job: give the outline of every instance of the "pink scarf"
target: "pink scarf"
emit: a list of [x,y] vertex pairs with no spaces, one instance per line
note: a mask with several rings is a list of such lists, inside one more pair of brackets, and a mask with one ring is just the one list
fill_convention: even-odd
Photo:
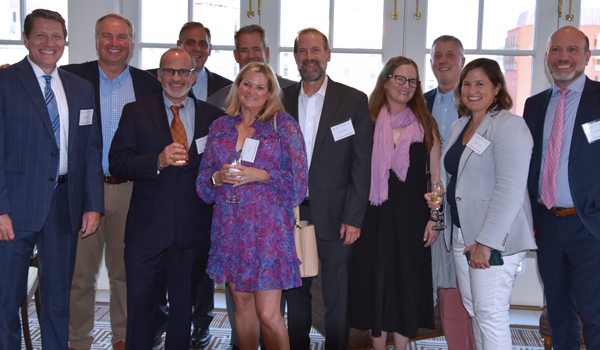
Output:
[[[389,114],[385,104],[379,114],[376,123],[374,137],[374,143],[372,152],[371,175],[371,184],[369,200],[374,205],[379,205],[388,199],[388,191],[389,169],[392,169],[401,182],[405,182],[407,171],[410,165],[409,154],[410,145],[414,142],[423,142],[424,134],[423,130],[421,126],[410,108],[406,108],[398,114],[394,115]],[[393,135],[392,128],[403,127],[404,128],[394,150]]]

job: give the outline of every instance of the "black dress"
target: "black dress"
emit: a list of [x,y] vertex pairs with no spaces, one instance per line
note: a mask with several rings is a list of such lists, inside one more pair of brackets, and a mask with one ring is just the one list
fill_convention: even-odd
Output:
[[430,247],[424,248],[423,236],[429,217],[429,210],[423,195],[427,192],[426,161],[427,157],[424,143],[412,143],[410,147],[410,163],[405,182],[401,182],[394,173],[390,170],[388,200],[378,206],[369,205],[360,237],[354,245],[354,251],[351,262],[349,290],[349,320],[352,327],[365,330],[371,329],[374,337],[380,336],[382,331],[397,332],[410,338],[415,338],[419,327],[435,328],[434,319],[431,256]]

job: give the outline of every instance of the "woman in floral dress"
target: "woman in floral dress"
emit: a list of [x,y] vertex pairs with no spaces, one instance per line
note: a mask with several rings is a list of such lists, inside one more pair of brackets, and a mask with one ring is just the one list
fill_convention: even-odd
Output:
[[[294,219],[292,209],[302,201],[306,193],[308,172],[305,147],[300,128],[296,121],[284,111],[280,90],[275,74],[269,65],[261,63],[251,63],[244,67],[236,78],[227,101],[227,114],[216,120],[211,126],[197,181],[197,192],[206,203],[215,203],[212,227],[212,241],[207,272],[217,283],[228,283],[232,293],[236,308],[235,326],[241,349],[257,349],[261,326],[266,346],[271,349],[289,349],[289,341],[284,321],[280,313],[281,291],[301,286],[299,266],[300,262],[296,253],[293,232]],[[229,154],[249,148],[257,140],[258,144],[253,162],[249,162],[253,151],[238,165],[230,165]]]

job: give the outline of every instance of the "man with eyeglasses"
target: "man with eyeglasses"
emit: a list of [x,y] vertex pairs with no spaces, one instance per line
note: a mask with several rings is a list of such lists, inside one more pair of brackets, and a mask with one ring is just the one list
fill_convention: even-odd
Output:
[[212,217],[212,207],[201,200],[196,193],[195,183],[210,124],[223,113],[219,109],[187,94],[196,78],[193,57],[182,48],[171,48],[161,58],[158,78],[164,90],[159,95],[131,103],[125,106],[109,152],[110,171],[113,176],[134,181],[132,197],[127,218],[124,255],[127,283],[127,349],[151,349],[158,310],[158,297],[165,274],[170,305],[165,349],[189,349],[192,300],[201,273],[206,267],[210,245],[210,229]]
[[[348,310],[348,280],[350,276],[349,264],[354,242],[359,239],[368,203],[373,135],[366,94],[348,86],[335,82],[326,75],[327,64],[331,57],[331,50],[326,36],[315,28],[308,28],[300,31],[294,42],[294,55],[302,80],[283,89],[285,100],[285,108],[299,123],[305,140],[309,170],[309,183],[307,195],[300,207],[300,219],[314,224],[319,258],[321,265],[322,293],[326,310],[325,319],[326,336],[325,349],[347,350],[349,333]],[[303,278],[301,287],[284,291],[288,309],[288,329],[291,350],[310,350],[311,306],[312,297],[310,293],[312,278]],[[340,133],[341,129],[353,131]]]
[[[475,345],[472,324],[468,314],[462,303],[459,291],[457,287],[452,252],[446,249],[444,237],[439,237],[432,246],[432,267],[434,272],[433,287],[439,293],[434,293],[434,297],[439,297],[441,320],[449,350],[475,350]],[[463,45],[458,38],[448,35],[443,35],[434,40],[431,50],[431,67],[439,86],[424,94],[428,109],[436,120],[442,139],[442,151],[449,137],[451,126],[459,117],[456,107],[455,89],[465,62]],[[445,234],[440,230],[440,235]]]
[[74,275],[71,289],[69,331],[70,349],[90,349],[94,339],[94,319],[97,279],[103,253],[108,273],[110,289],[110,316],[113,348],[119,350],[125,349],[127,313],[125,268],[123,258],[126,217],[133,187],[133,182],[111,176],[108,160],[109,149],[120,119],[123,106],[130,102],[143,99],[160,93],[161,89],[160,84],[151,74],[128,65],[127,60],[133,47],[134,28],[130,21],[120,14],[110,13],[98,19],[95,26],[96,48],[99,60],[84,63],[67,65],[62,68],[91,82],[94,87],[99,128],[103,138],[102,163],[104,176],[105,213],[95,234],[82,240],[78,243]]

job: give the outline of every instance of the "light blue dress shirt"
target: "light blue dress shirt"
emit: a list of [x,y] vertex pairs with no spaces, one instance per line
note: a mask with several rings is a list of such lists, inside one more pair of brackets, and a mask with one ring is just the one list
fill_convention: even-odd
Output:
[[192,91],[195,97],[199,100],[206,101],[207,97],[208,79],[208,75],[206,74],[206,70],[203,66],[202,70],[197,72],[197,77],[195,83],[192,87]]
[[99,66],[99,78],[101,123],[103,144],[102,157],[102,163],[104,174],[109,174],[109,170],[108,155],[113,138],[119,123],[123,107],[128,103],[136,101],[132,80],[128,64],[125,70],[111,81]]
[[[555,207],[562,207],[569,208],[574,206],[569,185],[568,173],[569,157],[570,149],[577,111],[585,84],[587,75],[583,74],[566,88],[572,90],[566,95],[565,106],[565,114],[562,143],[557,176],[557,202]],[[543,176],[543,169],[547,150],[557,106],[560,95],[559,91],[561,88],[554,84],[550,101],[547,109],[544,123],[541,167],[538,192],[541,197],[541,191]],[[539,197],[538,202],[543,204]]]
[[163,92],[163,97],[166,109],[168,121],[170,127],[174,117],[174,116],[169,106],[182,104],[185,106],[179,110],[179,115],[185,129],[188,143],[188,147],[191,148],[194,134],[195,126],[195,106],[192,98],[188,96],[184,101],[178,104],[173,103]]
[[454,122],[459,119],[459,116],[456,107],[455,89],[453,89],[445,94],[443,94],[437,89],[432,110],[432,114],[438,124],[439,131],[442,139],[442,151],[443,151],[448,141],[451,127]]

